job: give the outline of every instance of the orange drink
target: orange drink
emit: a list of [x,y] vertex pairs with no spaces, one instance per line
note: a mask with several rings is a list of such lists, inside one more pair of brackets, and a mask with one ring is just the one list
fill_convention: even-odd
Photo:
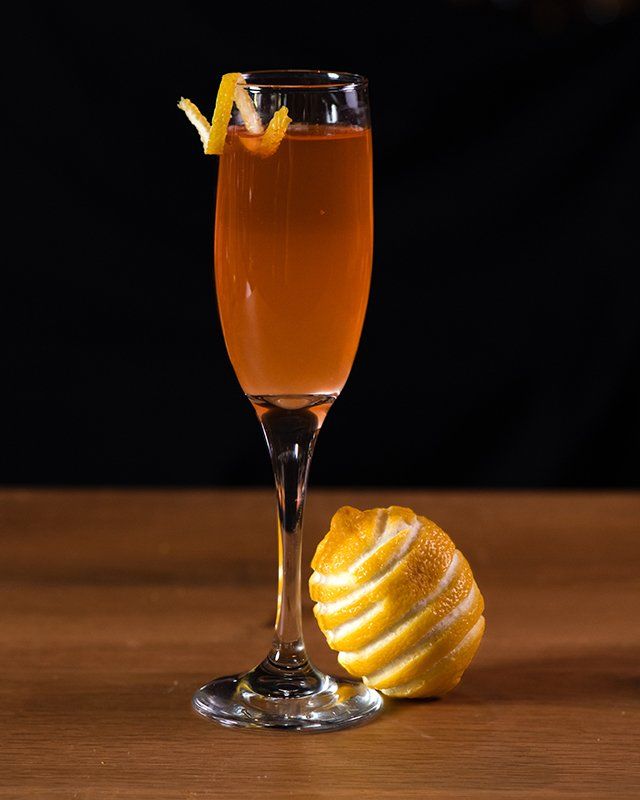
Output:
[[291,124],[275,155],[263,159],[255,154],[259,140],[238,126],[230,127],[219,168],[215,236],[215,269],[218,303],[227,349],[243,391],[252,396],[338,394],[345,384],[354,359],[364,319],[370,284],[373,230],[371,148],[370,130],[356,126]]

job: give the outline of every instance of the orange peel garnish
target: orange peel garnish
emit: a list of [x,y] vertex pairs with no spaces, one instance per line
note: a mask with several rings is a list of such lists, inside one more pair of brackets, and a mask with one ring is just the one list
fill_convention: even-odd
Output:
[[227,129],[233,105],[236,84],[241,75],[236,72],[224,74],[221,79],[218,91],[208,139],[205,149],[206,154],[222,155],[227,133]]
[[210,125],[208,121],[195,104],[187,98],[181,98],[177,105],[186,115],[189,120],[197,130],[203,145],[204,150],[206,151],[210,133]]
[[251,97],[246,89],[246,83],[243,77],[240,75],[237,80],[234,93],[234,101],[241,115],[247,131],[254,135],[261,135],[264,130],[260,117]]
[[186,98],[181,98],[178,106],[196,128],[203,144],[205,154],[214,155],[222,155],[224,149],[229,121],[234,101],[240,113],[246,129],[254,138],[243,139],[243,143],[251,152],[260,157],[265,158],[273,155],[279,147],[292,120],[288,115],[288,108],[284,105],[274,114],[265,131],[259,114],[246,87],[246,83],[240,72],[223,74],[219,85],[214,112],[210,124],[194,103]]
[[287,128],[292,121],[288,114],[288,110],[286,106],[282,106],[273,116],[269,123],[261,141],[256,151],[257,155],[263,158],[269,157],[275,154],[279,147],[285,135]]

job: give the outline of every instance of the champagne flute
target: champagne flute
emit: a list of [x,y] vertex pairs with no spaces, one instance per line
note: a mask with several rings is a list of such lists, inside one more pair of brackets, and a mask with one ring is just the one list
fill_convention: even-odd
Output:
[[193,696],[196,711],[225,725],[290,729],[330,730],[354,724],[374,715],[383,704],[378,693],[357,681],[324,675],[310,663],[305,650],[301,618],[301,556],[302,522],[309,467],[317,435],[330,408],[347,380],[359,341],[369,293],[373,234],[371,140],[367,80],[356,74],[315,71],[261,71],[244,74],[245,90],[252,100],[263,127],[283,105],[293,121],[276,152],[265,159],[259,153],[260,138],[234,109],[219,167],[215,231],[215,273],[218,304],[227,350],[239,381],[260,420],[272,459],[278,505],[279,579],[276,622],[272,647],[265,660],[250,672],[211,681]]

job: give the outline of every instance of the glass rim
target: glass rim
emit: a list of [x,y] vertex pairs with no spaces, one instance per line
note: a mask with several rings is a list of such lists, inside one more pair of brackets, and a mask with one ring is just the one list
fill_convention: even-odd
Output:
[[[316,90],[340,90],[362,88],[368,86],[368,80],[365,76],[355,73],[340,71],[326,70],[292,69],[272,69],[270,70],[253,70],[241,73],[242,77],[245,81],[248,89],[267,89],[278,90],[293,89]],[[295,75],[299,80],[294,79]]]

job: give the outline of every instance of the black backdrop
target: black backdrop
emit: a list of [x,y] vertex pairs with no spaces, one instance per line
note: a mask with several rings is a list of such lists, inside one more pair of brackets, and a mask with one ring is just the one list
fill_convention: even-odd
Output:
[[211,258],[216,162],[202,155],[196,136],[174,104],[184,93],[210,112],[220,73],[238,69],[301,67],[361,71],[371,78],[376,175],[376,250],[371,301],[359,354],[350,380],[322,432],[312,475],[314,483],[510,486],[637,486],[640,442],[639,350],[639,38],[636,12],[606,15],[593,3],[545,3],[432,3],[422,5],[422,20],[396,3],[378,15],[331,6],[301,16],[303,5],[233,6],[182,4],[130,7],[51,4],[46,11],[29,5],[5,27],[11,58],[4,94],[12,139],[7,147],[13,252],[5,268],[6,340],[2,482],[27,484],[208,484],[267,483],[271,475],[261,434],[227,361],[215,308]]

